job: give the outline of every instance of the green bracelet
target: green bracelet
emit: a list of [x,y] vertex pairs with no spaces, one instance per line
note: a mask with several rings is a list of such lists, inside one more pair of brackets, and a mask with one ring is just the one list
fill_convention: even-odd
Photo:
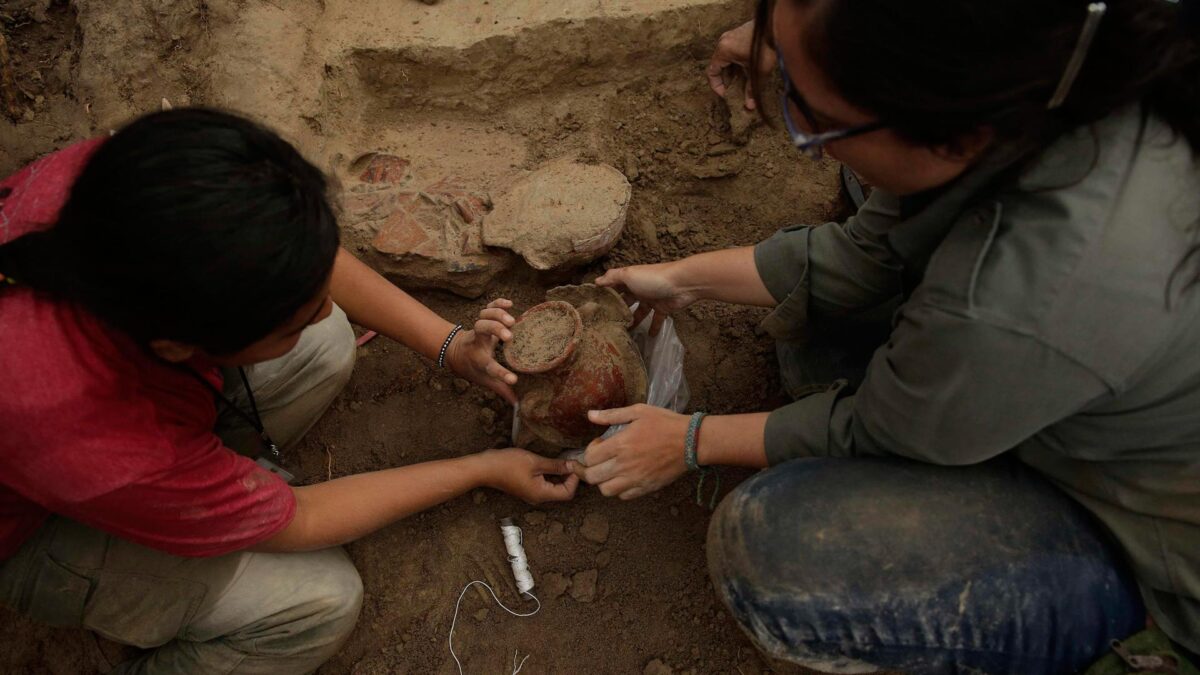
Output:
[[689,471],[699,471],[701,468],[697,460],[697,443],[700,426],[707,413],[701,412],[695,412],[691,417],[685,439],[684,456],[685,454],[685,463]]
[[701,424],[707,413],[701,412],[695,412],[691,417],[685,439],[684,453],[685,457],[685,463],[689,471],[696,471],[700,473],[696,489],[696,501],[697,505],[703,506],[702,490],[706,478],[711,474],[714,478],[715,484],[713,492],[709,500],[708,508],[711,510],[715,508],[720,489],[720,476],[714,467],[699,465],[697,455],[698,436]]

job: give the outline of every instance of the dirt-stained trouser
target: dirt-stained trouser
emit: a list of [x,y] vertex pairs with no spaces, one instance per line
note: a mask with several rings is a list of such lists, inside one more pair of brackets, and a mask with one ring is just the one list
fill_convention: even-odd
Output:
[[[55,625],[84,627],[114,641],[151,650],[118,666],[114,672],[147,674],[168,673],[275,674],[312,672],[339,649],[356,623],[362,602],[362,585],[357,571],[341,547],[306,553],[240,552],[212,558],[182,558],[146,548],[60,517],[53,517],[12,557],[0,563],[0,601],[34,619]],[[275,440],[286,447],[301,438],[348,381],[355,359],[354,335],[344,312],[336,306],[331,316],[305,330],[297,347],[284,357],[246,368],[263,420]],[[232,448],[252,452],[252,436],[234,415],[222,414],[217,431]],[[247,404],[237,377],[226,376],[228,394],[243,407]]]

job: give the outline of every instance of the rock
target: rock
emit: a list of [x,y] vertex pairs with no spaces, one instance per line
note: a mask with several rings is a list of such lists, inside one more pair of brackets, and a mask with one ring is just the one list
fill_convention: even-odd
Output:
[[348,228],[371,237],[370,248],[374,254],[373,265],[395,282],[411,287],[428,287],[446,289],[468,297],[480,296],[494,277],[509,266],[512,256],[504,252],[486,249],[482,241],[479,223],[492,204],[487,196],[471,192],[459,177],[445,175],[433,183],[418,187],[409,161],[393,155],[372,152],[361,156],[351,163],[346,182],[349,186],[342,196]]
[[539,511],[532,511],[524,514],[524,519],[527,524],[533,526],[537,526],[543,524],[546,520],[546,513]]
[[489,614],[489,610],[486,608],[482,608],[473,614],[474,619],[479,622],[486,620]]
[[611,556],[610,551],[602,551],[598,553],[595,560],[597,567],[602,569],[607,567],[610,562]]
[[478,490],[473,493],[473,500],[474,504],[479,505],[484,504],[487,500],[487,496],[485,492],[481,490]]
[[598,575],[598,570],[594,569],[590,569],[577,573],[572,577],[570,591],[572,598],[579,602],[592,602],[596,595]]
[[660,659],[654,659],[647,664],[643,671],[643,675],[673,675],[673,670]]
[[608,252],[615,244],[623,230],[631,194],[631,184],[620,171],[606,164],[586,164],[571,160],[556,160],[516,181],[509,190],[495,200],[494,209],[483,218],[483,241],[486,245],[508,248],[521,255],[534,269],[545,270],[582,265]]
[[608,538],[610,527],[608,519],[602,515],[593,513],[589,513],[585,517],[579,531],[584,538],[595,543],[602,544],[606,542]]
[[571,585],[571,581],[562,574],[554,572],[544,574],[539,582],[545,598],[554,599],[559,597],[565,593]]

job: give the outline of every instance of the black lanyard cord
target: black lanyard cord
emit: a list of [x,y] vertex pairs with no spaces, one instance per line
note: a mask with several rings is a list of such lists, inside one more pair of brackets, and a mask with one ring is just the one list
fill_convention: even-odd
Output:
[[261,419],[254,394],[243,367],[237,367],[251,407],[251,414],[244,411],[202,375],[191,367],[181,366],[183,370],[202,384],[229,409],[235,413],[258,432],[268,452],[272,459],[278,459],[281,455],[279,450],[266,431]]

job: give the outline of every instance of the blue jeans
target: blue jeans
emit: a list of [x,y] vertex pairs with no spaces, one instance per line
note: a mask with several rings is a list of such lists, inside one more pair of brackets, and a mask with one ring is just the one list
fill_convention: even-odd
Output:
[[1137,586],[1118,548],[1088,512],[1034,471],[1007,457],[971,467],[940,467],[897,458],[814,458],[789,461],[759,473],[735,489],[716,511],[708,533],[709,568],[718,594],[753,641],[769,656],[824,672],[865,673],[883,669],[920,674],[972,673],[1034,675],[1077,672],[1107,652],[1109,640],[1125,638],[1145,628],[1146,614]]
[[[715,514],[708,536],[709,566],[717,591],[746,633],[770,656],[817,669],[845,658],[888,669],[917,674],[972,673],[1035,675],[1077,672],[1106,652],[1111,639],[1122,639],[1145,628],[1146,614],[1135,583],[1115,546],[1088,513],[1034,472],[1013,461],[1001,460],[972,467],[939,467],[898,459],[799,459],[762,472],[732,491]],[[875,672],[866,666],[825,672]]]

